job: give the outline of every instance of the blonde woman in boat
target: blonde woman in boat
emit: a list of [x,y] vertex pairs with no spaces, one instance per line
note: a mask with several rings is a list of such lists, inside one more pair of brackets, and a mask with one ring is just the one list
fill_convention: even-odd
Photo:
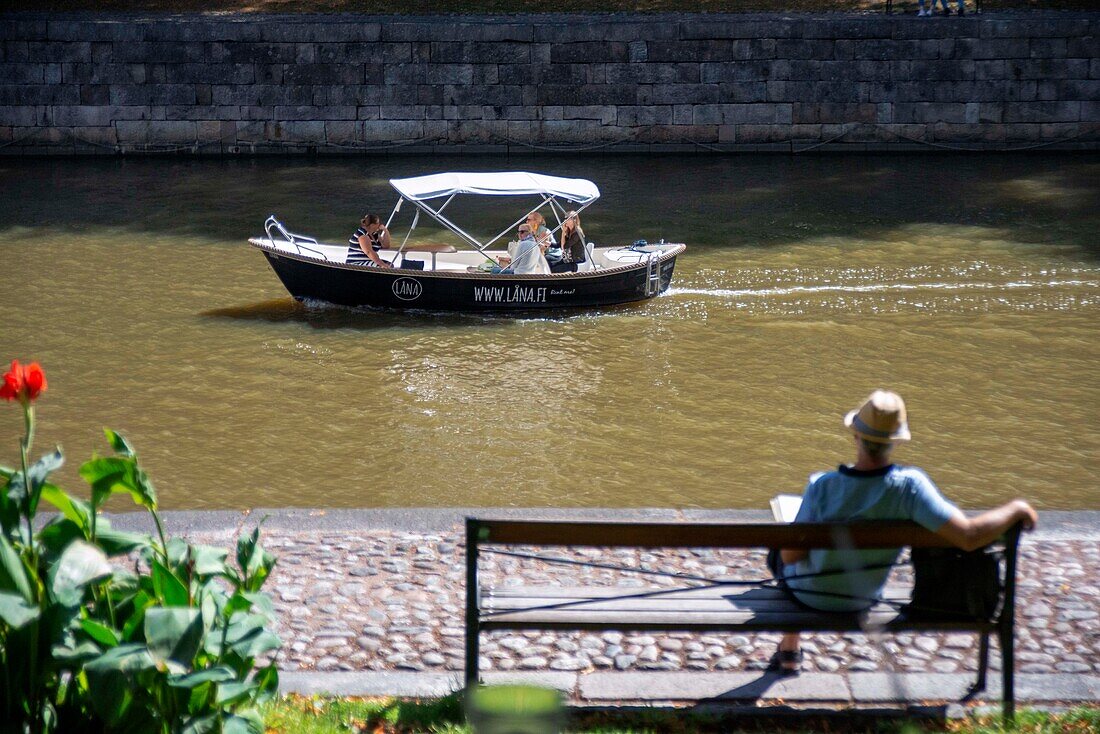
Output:
[[526,222],[543,253],[552,245],[553,241],[552,235],[546,226],[544,216],[537,212],[530,212],[527,217]]
[[585,235],[581,225],[578,213],[570,210],[566,215],[561,228],[560,246],[561,260],[551,263],[551,272],[577,272],[578,264],[586,260]]

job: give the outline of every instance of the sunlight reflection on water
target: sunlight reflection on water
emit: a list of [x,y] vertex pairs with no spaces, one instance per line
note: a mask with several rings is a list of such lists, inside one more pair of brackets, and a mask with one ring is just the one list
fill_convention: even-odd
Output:
[[[426,159],[291,161],[3,161],[0,171],[17,195],[0,199],[0,226],[9,265],[0,274],[4,354],[44,362],[51,390],[41,406],[40,447],[62,442],[70,459],[63,480],[77,486],[76,466],[101,445],[96,426],[116,426],[137,444],[167,507],[483,505],[761,507],[776,491],[798,491],[809,473],[847,458],[849,447],[838,417],[875,386],[893,386],[909,400],[915,440],[899,458],[926,466],[950,494],[973,508],[1024,494],[1046,507],[1100,507],[1094,484],[1100,445],[1098,309],[1100,305],[1100,168],[1094,155],[1006,157],[849,157]],[[403,314],[294,303],[246,240],[273,210],[300,231],[341,240],[365,211],[388,212],[393,200],[385,179],[449,167],[458,169],[527,168],[596,179],[605,196],[583,220],[590,238],[607,245],[644,237],[686,241],[672,290],[645,304],[523,319],[432,313]],[[16,411],[0,411],[0,462],[10,463],[19,429]],[[497,205],[467,210],[475,230],[488,231],[512,211]]]

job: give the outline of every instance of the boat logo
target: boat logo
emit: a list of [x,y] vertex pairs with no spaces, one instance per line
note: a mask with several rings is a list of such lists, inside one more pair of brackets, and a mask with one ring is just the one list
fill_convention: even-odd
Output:
[[392,289],[395,296],[402,300],[409,301],[416,300],[422,293],[422,286],[418,280],[407,277],[402,277],[397,279],[393,282]]

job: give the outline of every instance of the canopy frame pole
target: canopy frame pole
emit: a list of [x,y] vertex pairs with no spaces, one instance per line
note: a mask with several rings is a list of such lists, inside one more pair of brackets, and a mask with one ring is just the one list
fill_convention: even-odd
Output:
[[506,234],[520,223],[524,222],[530,214],[539,210],[548,202],[554,199],[553,195],[545,195],[541,203],[518,219],[486,243],[486,249]]
[[[583,205],[581,205],[579,209],[575,210],[578,217],[582,211],[588,207],[595,200],[591,200]],[[551,235],[553,235],[559,231],[564,225],[564,220],[560,220],[558,227],[551,231]],[[564,208],[563,209],[563,213],[565,213]]]
[[483,245],[475,238],[439,212],[429,206],[423,201],[417,200],[413,202],[419,210],[423,211],[438,222],[459,236],[484,255],[487,245]]
[[[483,244],[441,213],[442,206],[438,211],[421,200],[411,200],[417,209],[425,213],[464,240],[487,258],[491,260],[486,251],[488,247],[502,237],[513,227],[524,221],[529,214],[537,211],[547,204],[555,199],[554,194],[545,194],[541,203],[521,217],[491,240]],[[596,200],[591,198],[577,209],[578,214]],[[413,226],[415,227],[415,217]]]
[[395,263],[399,257],[403,257],[403,253],[410,236],[412,232],[418,224],[419,214],[419,209],[414,214],[413,220],[397,252],[390,263]]
[[457,192],[451,194],[443,204],[439,207],[437,211],[442,212],[451,202],[457,194]]
[[395,206],[388,218],[385,225],[387,231],[390,227],[391,223],[396,215],[400,210],[402,204],[404,200],[403,197],[399,197]]
[[551,198],[551,208],[558,223],[559,227],[563,224],[562,216],[565,212],[564,208],[560,204],[555,198]]

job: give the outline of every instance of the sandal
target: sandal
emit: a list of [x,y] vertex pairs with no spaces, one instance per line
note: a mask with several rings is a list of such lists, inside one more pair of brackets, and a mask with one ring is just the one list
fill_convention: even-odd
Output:
[[800,674],[803,660],[803,653],[801,649],[795,650],[777,650],[769,661],[767,671],[779,673],[782,676],[796,676]]

